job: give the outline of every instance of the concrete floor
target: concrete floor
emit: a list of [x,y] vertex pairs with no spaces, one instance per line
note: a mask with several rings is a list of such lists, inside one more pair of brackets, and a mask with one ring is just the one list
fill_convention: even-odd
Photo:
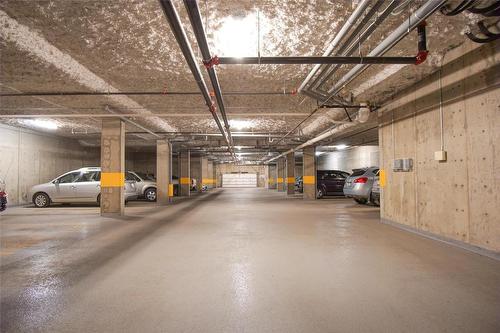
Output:
[[378,223],[378,208],[358,205],[347,199],[331,199],[307,202],[262,189],[216,190],[162,209],[146,203],[134,203],[126,208],[128,218],[121,219],[99,218],[96,207],[12,208],[1,215],[1,332],[43,331],[48,332],[336,332],[357,331],[386,332],[500,332],[500,262]]

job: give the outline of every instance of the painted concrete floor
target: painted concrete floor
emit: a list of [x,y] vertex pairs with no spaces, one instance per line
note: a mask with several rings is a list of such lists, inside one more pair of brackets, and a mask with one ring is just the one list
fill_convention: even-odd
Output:
[[1,237],[1,332],[367,332],[500,332],[500,262],[378,223],[378,208],[358,205],[347,199],[331,199],[307,202],[262,189],[216,190],[162,209],[145,203],[133,203],[125,209],[128,217],[123,219],[100,218],[95,207],[11,208],[0,217]]

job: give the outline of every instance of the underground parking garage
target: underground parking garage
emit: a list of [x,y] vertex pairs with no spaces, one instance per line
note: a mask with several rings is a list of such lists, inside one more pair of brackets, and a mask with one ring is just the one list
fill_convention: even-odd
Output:
[[0,289],[1,332],[287,332],[500,332],[500,177],[500,43],[500,2],[492,0],[465,1],[457,0],[228,1],[162,0],[130,1],[43,1],[5,0],[0,3]]

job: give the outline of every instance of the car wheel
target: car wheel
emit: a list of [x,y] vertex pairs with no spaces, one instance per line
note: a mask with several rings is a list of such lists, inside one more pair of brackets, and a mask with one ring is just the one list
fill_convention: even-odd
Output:
[[367,199],[361,198],[363,199],[359,199],[355,198],[354,200],[359,204],[365,204],[367,203]]
[[370,196],[370,201],[373,205],[378,206],[380,206],[380,204],[379,200],[375,199],[371,193]]
[[323,198],[324,194],[322,189],[317,189],[317,199],[319,199]]
[[150,188],[145,191],[144,196],[146,199],[146,200],[151,202],[156,201],[156,189],[152,188]]
[[100,206],[101,196],[101,195],[100,193],[97,197],[97,202],[98,206]]
[[49,206],[50,202],[50,199],[48,195],[44,193],[36,193],[33,197],[33,204],[38,208],[43,208]]

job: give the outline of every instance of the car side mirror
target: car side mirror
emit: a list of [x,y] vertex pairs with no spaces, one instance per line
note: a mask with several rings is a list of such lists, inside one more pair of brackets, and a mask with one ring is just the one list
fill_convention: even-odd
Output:
[[57,179],[52,182],[56,185],[59,184],[59,180]]

